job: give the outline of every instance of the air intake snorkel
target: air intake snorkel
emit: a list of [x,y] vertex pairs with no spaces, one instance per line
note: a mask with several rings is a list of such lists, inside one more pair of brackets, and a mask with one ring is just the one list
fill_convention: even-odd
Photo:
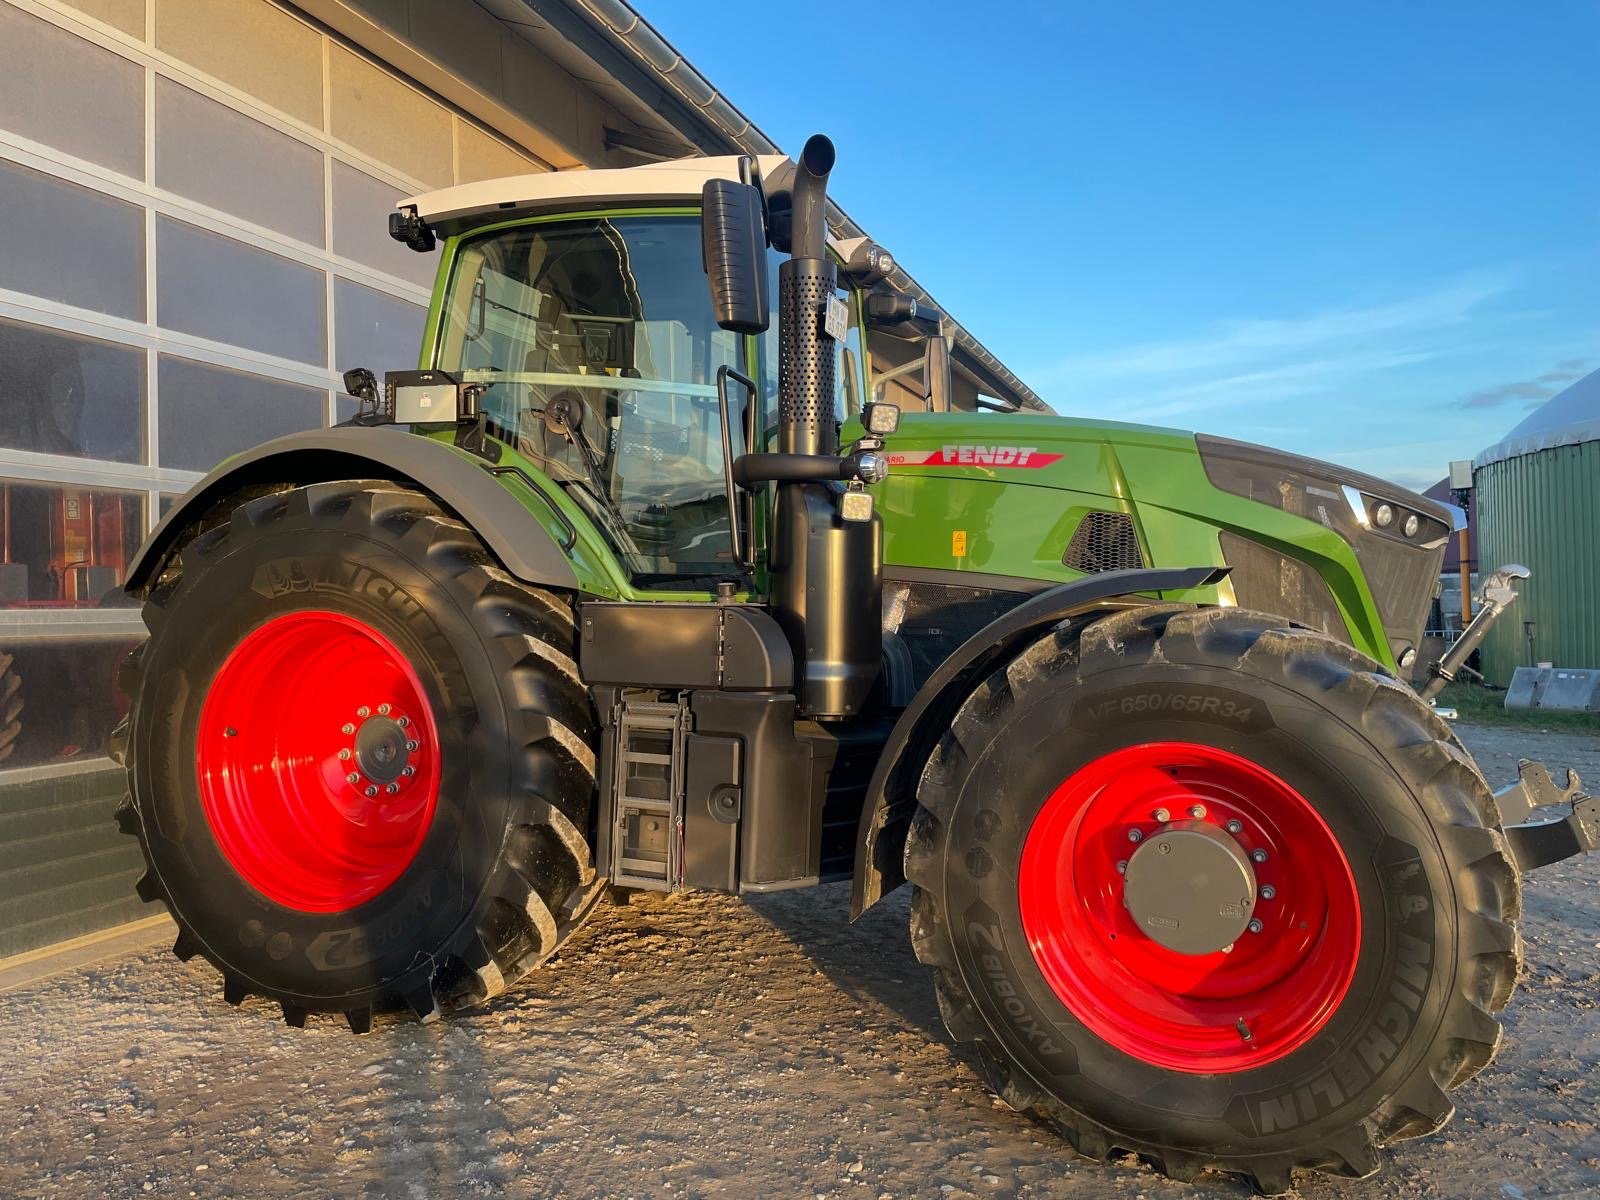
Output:
[[835,350],[823,330],[826,309],[836,290],[836,268],[827,255],[825,214],[827,180],[835,161],[834,145],[825,135],[817,134],[807,140],[790,178],[790,256],[779,267],[780,354],[779,359],[779,451],[794,454],[838,454],[837,433],[834,421]]

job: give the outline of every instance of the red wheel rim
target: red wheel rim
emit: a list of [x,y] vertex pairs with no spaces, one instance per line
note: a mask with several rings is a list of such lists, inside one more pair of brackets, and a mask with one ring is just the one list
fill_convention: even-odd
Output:
[[246,635],[222,664],[201,707],[197,744],[197,765],[203,810],[224,856],[252,887],[278,904],[301,911],[330,912],[354,908],[382,892],[411,864],[431,825],[439,790],[440,758],[435,724],[418,676],[394,644],[363,622],[335,612],[301,611],[274,618]]
[[[1253,1068],[1283,1057],[1309,1041],[1326,1024],[1350,987],[1360,943],[1360,914],[1354,878],[1338,840],[1313,805],[1277,775],[1238,755],[1202,744],[1168,742],[1129,746],[1090,762],[1063,781],[1040,810],[1024,843],[1018,879],[1021,920],[1036,963],[1060,1001],[1096,1035],[1125,1053],[1157,1066],[1192,1073],[1225,1073]],[[1192,809],[1232,837],[1252,859],[1258,892],[1251,927],[1226,951],[1190,955],[1169,949],[1145,934],[1125,906],[1121,870],[1138,843],[1164,826],[1157,817],[1192,819]]]

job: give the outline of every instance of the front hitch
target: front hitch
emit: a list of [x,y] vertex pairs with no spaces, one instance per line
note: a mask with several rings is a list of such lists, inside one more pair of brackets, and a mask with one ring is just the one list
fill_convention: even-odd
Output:
[[[1557,787],[1544,764],[1522,759],[1518,765],[1519,780],[1496,793],[1508,847],[1518,870],[1524,872],[1596,850],[1600,845],[1600,797],[1584,794],[1578,774],[1568,768],[1564,787]],[[1537,808],[1566,805],[1570,811],[1560,816],[1539,821],[1527,820]]]
[[1429,667],[1430,679],[1419,691],[1423,701],[1432,701],[1478,647],[1492,625],[1517,598],[1515,581],[1528,579],[1531,574],[1528,568],[1519,564],[1508,564],[1497,569],[1485,580],[1478,598],[1477,614],[1443,657]]

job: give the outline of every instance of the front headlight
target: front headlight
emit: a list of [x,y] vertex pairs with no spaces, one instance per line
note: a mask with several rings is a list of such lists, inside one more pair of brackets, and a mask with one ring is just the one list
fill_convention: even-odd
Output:
[[1199,434],[1196,441],[1207,477],[1219,489],[1288,511],[1342,533],[1352,544],[1364,531],[1428,551],[1442,545],[1454,526],[1451,509],[1389,482],[1336,465],[1256,445]]
[[[1386,481],[1333,464],[1233,440],[1201,435],[1195,439],[1208,478],[1217,488],[1298,515],[1339,533],[1354,551],[1375,602],[1393,653],[1398,661],[1419,644],[1448,538],[1454,526],[1454,510]],[[1314,625],[1323,624],[1283,610],[1294,601],[1293,588],[1273,592],[1273,573],[1236,571],[1235,588],[1256,593],[1238,595],[1241,606],[1276,611]],[[1312,606],[1325,618],[1322,606]]]

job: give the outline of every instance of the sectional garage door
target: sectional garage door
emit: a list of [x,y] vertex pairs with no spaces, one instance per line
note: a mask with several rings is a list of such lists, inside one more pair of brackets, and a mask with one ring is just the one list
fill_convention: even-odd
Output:
[[0,480],[0,957],[148,914],[131,896],[137,853],[110,821],[121,787],[105,753],[121,707],[112,685],[116,662],[141,634],[137,611],[117,605],[114,585],[129,555],[169,501],[216,461],[263,439],[337,420],[351,402],[336,390],[343,368],[412,366],[434,262],[388,240],[383,215],[399,194],[545,166],[289,8],[259,0],[0,0]]

